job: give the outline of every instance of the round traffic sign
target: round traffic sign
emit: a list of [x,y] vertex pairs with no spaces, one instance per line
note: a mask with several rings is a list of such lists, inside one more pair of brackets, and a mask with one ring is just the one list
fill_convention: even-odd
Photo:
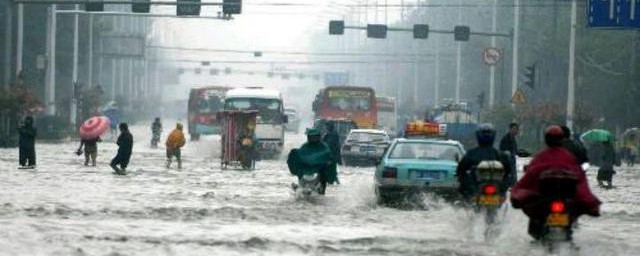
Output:
[[485,49],[483,53],[483,59],[485,63],[486,64],[490,66],[496,65],[501,58],[501,52],[500,50],[496,48],[491,47],[486,49]]

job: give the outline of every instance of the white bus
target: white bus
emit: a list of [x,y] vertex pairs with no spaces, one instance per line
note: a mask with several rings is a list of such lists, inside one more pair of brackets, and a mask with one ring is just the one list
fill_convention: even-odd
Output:
[[225,110],[258,110],[257,122],[255,132],[259,144],[258,149],[261,159],[270,158],[277,158],[283,150],[285,125],[288,121],[284,113],[283,102],[280,91],[257,88],[239,88],[230,90],[226,93],[224,105]]
[[395,135],[397,131],[396,129],[397,123],[397,116],[396,99],[393,97],[388,97],[380,96],[376,98],[376,102],[378,110],[377,120],[378,128],[385,131],[391,135]]

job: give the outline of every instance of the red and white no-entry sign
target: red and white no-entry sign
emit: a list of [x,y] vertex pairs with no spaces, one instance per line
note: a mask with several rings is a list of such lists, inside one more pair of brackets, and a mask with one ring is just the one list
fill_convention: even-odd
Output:
[[485,49],[483,53],[483,59],[485,63],[486,64],[490,66],[496,65],[499,62],[501,58],[501,52],[500,50],[496,48],[491,47],[486,49]]

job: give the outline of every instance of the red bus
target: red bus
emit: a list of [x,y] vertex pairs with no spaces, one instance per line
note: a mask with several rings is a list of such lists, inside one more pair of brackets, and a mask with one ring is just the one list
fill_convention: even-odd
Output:
[[313,105],[314,114],[317,119],[350,119],[354,121],[359,128],[377,128],[377,117],[378,111],[376,101],[375,91],[371,88],[367,87],[341,86],[331,86],[320,90],[315,99]]
[[218,134],[220,133],[221,125],[220,121],[215,117],[217,113],[224,110],[224,98],[226,93],[230,88],[226,87],[212,86],[213,87],[191,88],[188,104],[188,130],[192,140],[198,140],[200,135]]

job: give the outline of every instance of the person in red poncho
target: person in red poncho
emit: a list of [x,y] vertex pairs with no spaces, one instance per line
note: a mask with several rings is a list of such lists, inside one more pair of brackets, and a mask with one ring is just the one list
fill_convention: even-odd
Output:
[[545,132],[545,142],[547,147],[536,155],[525,169],[525,175],[512,187],[511,196],[511,201],[514,208],[522,208],[525,214],[530,218],[528,233],[535,239],[541,238],[542,230],[546,216],[548,207],[545,200],[550,194],[563,193],[557,187],[551,188],[545,182],[551,178],[555,180],[563,180],[571,185],[565,186],[572,201],[572,207],[570,213],[572,222],[581,215],[586,214],[593,216],[599,216],[599,207],[601,203],[590,190],[585,173],[578,164],[573,154],[561,145],[564,133],[560,126],[554,125],[547,128]]

